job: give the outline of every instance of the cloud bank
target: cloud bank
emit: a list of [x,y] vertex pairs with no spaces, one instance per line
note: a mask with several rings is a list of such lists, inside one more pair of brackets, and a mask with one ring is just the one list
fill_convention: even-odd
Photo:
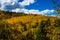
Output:
[[23,12],[27,14],[39,14],[46,15],[50,15],[50,14],[54,15],[53,12],[54,14],[54,10],[50,10],[48,9],[41,11],[33,9],[29,10],[24,8],[26,6],[28,6],[35,3],[35,0],[24,0],[21,2],[18,1],[20,0],[0,0],[0,10],[10,11],[15,12]]
[[21,2],[17,2],[20,0],[0,0],[0,9],[3,10],[10,10],[18,8],[23,8],[23,6],[26,6],[34,3],[34,0],[24,0]]
[[33,0],[25,0],[21,2],[18,3],[22,6],[24,6],[32,4],[36,1]]
[[12,12],[23,12],[27,14],[36,14],[47,15],[45,16],[49,15],[52,16],[52,15],[55,16],[54,14],[54,10],[49,10],[47,9],[42,11],[31,9],[32,10],[25,9],[21,9],[17,8],[17,9],[12,10]]

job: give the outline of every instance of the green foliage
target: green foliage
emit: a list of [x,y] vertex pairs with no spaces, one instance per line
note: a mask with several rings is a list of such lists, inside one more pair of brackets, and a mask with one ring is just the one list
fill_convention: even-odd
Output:
[[[41,22],[40,26],[39,26],[38,34],[37,34],[37,40],[49,40],[49,38],[45,36],[47,35],[47,31],[45,30],[46,25],[48,26],[49,23],[49,18],[48,21],[45,21],[43,20]],[[48,23],[46,24],[46,23]]]
[[[3,23],[3,20],[0,24],[0,40],[18,40],[16,39],[20,37],[17,36],[21,33],[15,29],[13,29],[15,30],[11,29],[10,24],[8,24],[5,20]],[[16,37],[16,38],[15,39],[15,37]]]
[[[27,29],[26,27],[27,27],[26,23],[19,22],[19,23],[23,28],[24,31],[22,32],[18,30],[14,27],[15,29],[10,28],[14,26],[11,26],[11,24],[7,23],[5,19],[5,21],[1,20],[0,23],[0,40],[58,40],[56,39],[60,40],[60,20],[55,20],[52,26],[50,20],[51,19],[46,19],[48,20],[42,20],[40,23],[36,22],[33,26],[31,25],[29,25],[33,27],[32,28],[34,30],[34,28],[38,28],[38,30],[37,31],[33,31]],[[23,33],[25,32],[27,32],[25,36]],[[16,24],[15,23],[15,25],[16,25]],[[17,27],[18,27],[18,26],[17,25]],[[35,29],[35,30],[36,30],[37,29]],[[48,36],[48,34],[49,34],[49,35]],[[36,37],[35,38],[35,36],[36,36]],[[53,37],[52,38],[52,36],[53,36]],[[30,28],[30,29],[31,29],[31,28]]]

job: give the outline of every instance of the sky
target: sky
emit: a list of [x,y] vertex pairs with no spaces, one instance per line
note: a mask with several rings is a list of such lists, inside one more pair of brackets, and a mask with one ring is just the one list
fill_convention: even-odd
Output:
[[17,12],[23,12],[27,14],[40,14],[48,16],[57,16],[57,15],[54,8],[51,0],[0,0],[0,10],[8,11]]

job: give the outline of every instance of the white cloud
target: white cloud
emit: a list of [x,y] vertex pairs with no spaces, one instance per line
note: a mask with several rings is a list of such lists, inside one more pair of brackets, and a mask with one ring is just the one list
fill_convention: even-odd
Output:
[[20,12],[20,10],[21,9],[17,8],[13,10],[11,11],[13,12]]
[[0,0],[0,3],[3,5],[10,5],[8,4],[13,5],[17,2],[19,1],[17,0]]
[[32,10],[24,9],[23,10],[24,13],[26,13],[30,14],[28,13],[33,14],[40,14],[44,15],[47,14],[45,15],[49,14],[54,13],[54,10],[49,10],[47,9],[42,11],[31,9]]
[[18,3],[22,6],[29,5],[34,3],[36,1],[32,0],[25,0],[21,2]]
[[34,3],[36,1],[34,0],[24,0],[21,2],[17,2],[20,0],[0,0],[0,10],[8,10],[9,11],[13,9],[20,8],[18,9],[23,8],[25,8],[23,7]]
[[17,8],[11,11],[14,12],[23,12],[27,14],[30,14],[28,13],[33,14],[38,14],[39,12],[39,10],[35,10],[31,9],[32,10],[25,9],[21,9]]
[[51,16],[53,15],[56,16],[52,13],[54,13],[54,10],[49,10],[47,9],[42,11],[31,9],[32,10],[25,9],[21,9],[17,8],[17,9],[12,10],[12,12],[23,12],[27,14],[37,14],[46,15],[47,17],[47,15]]
[[46,10],[41,11],[41,13],[49,13],[49,12],[53,13],[54,11],[55,10],[50,10],[46,9]]
[[[15,4],[18,3],[18,0],[0,0],[0,4],[1,4],[0,10],[7,10],[6,8],[10,8],[6,6],[14,6]],[[11,8],[10,9],[11,9]]]

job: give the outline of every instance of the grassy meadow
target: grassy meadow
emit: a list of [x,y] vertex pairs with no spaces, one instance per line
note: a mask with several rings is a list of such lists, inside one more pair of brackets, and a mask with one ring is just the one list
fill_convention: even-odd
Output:
[[29,14],[19,13],[11,12],[5,11],[7,12],[3,11],[0,11],[0,40],[60,40],[60,18],[56,17],[45,16],[36,14]]

